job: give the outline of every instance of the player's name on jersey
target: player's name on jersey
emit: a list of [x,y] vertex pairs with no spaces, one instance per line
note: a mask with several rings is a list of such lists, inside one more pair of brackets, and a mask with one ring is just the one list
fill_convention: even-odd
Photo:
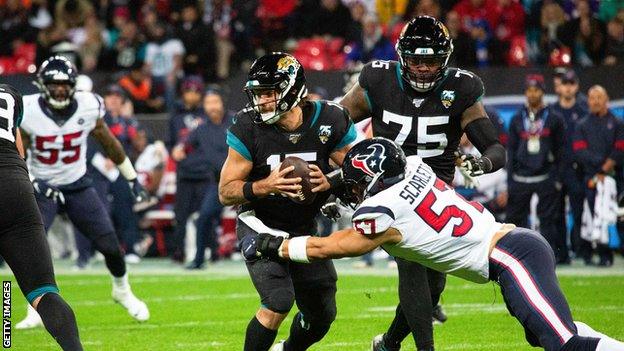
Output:
[[416,169],[408,182],[404,187],[400,193],[400,197],[406,200],[412,205],[418,196],[427,185],[433,176],[433,174],[428,168],[428,167],[421,163]]

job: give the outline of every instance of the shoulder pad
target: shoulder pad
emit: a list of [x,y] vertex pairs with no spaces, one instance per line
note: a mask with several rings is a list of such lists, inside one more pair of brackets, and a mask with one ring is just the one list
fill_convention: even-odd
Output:
[[367,204],[366,200],[361,206],[357,208],[352,217],[353,227],[359,232],[364,235],[372,235],[386,231],[392,225],[395,220],[395,215],[389,207],[381,206],[375,206],[371,203]]

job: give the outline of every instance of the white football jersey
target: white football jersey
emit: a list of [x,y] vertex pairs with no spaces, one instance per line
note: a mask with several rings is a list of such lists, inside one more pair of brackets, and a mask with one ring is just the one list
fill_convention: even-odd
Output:
[[86,162],[87,140],[90,132],[95,128],[97,120],[105,115],[104,103],[100,96],[89,92],[75,92],[74,97],[77,103],[76,111],[59,126],[47,113],[48,108],[44,106],[39,94],[27,95],[23,97],[24,107],[24,117],[21,128],[30,135],[30,145],[27,162],[31,174],[36,178],[42,179],[55,186],[59,186],[71,184],[85,175],[87,168]]
[[503,225],[496,222],[492,214],[480,204],[469,202],[459,195],[450,187],[436,177],[432,169],[417,156],[410,156],[405,179],[385,190],[365,200],[356,210],[352,218],[354,228],[364,235],[381,232],[391,227],[402,233],[402,241],[396,244],[387,244],[382,247],[393,256],[416,262],[436,270],[447,273],[478,283],[487,283],[489,274],[489,245],[495,233]]

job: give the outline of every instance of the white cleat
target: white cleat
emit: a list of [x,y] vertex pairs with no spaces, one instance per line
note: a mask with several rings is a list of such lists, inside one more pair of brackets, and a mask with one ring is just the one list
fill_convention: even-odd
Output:
[[112,296],[113,300],[118,303],[122,305],[134,319],[140,322],[144,322],[148,320],[150,316],[149,310],[146,304],[142,301],[137,298],[132,292],[129,287],[125,289],[113,287]]
[[281,341],[273,346],[270,350],[271,351],[282,351],[284,350],[284,346],[285,340],[281,340]]
[[27,310],[27,314],[25,318],[14,326],[17,329],[30,329],[43,326],[43,323],[41,318],[34,308],[29,304]]

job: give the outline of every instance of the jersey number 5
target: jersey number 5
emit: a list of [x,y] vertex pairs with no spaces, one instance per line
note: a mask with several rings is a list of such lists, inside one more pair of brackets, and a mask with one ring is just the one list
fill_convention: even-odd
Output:
[[[454,217],[462,220],[459,224],[454,224],[452,232],[452,237],[460,237],[468,233],[473,228],[473,221],[467,212],[454,205],[447,206],[438,214],[433,211],[432,207],[437,200],[437,197],[432,189],[427,193],[422,201],[414,210],[428,225],[439,234]],[[451,189],[445,183],[438,179],[433,186],[440,191],[446,191]],[[463,200],[474,207],[481,213],[484,209],[482,205],[476,202],[468,202],[462,197]]]
[[37,155],[37,159],[44,164],[55,164],[58,160],[60,151],[69,151],[73,153],[60,159],[65,164],[76,162],[79,159],[81,150],[81,145],[72,145],[72,141],[82,135],[82,131],[63,135],[63,146],[62,150],[46,147],[46,143],[52,143],[56,141],[57,136],[37,136],[35,140],[35,147],[40,152],[49,152],[49,156],[45,157],[41,155]]

